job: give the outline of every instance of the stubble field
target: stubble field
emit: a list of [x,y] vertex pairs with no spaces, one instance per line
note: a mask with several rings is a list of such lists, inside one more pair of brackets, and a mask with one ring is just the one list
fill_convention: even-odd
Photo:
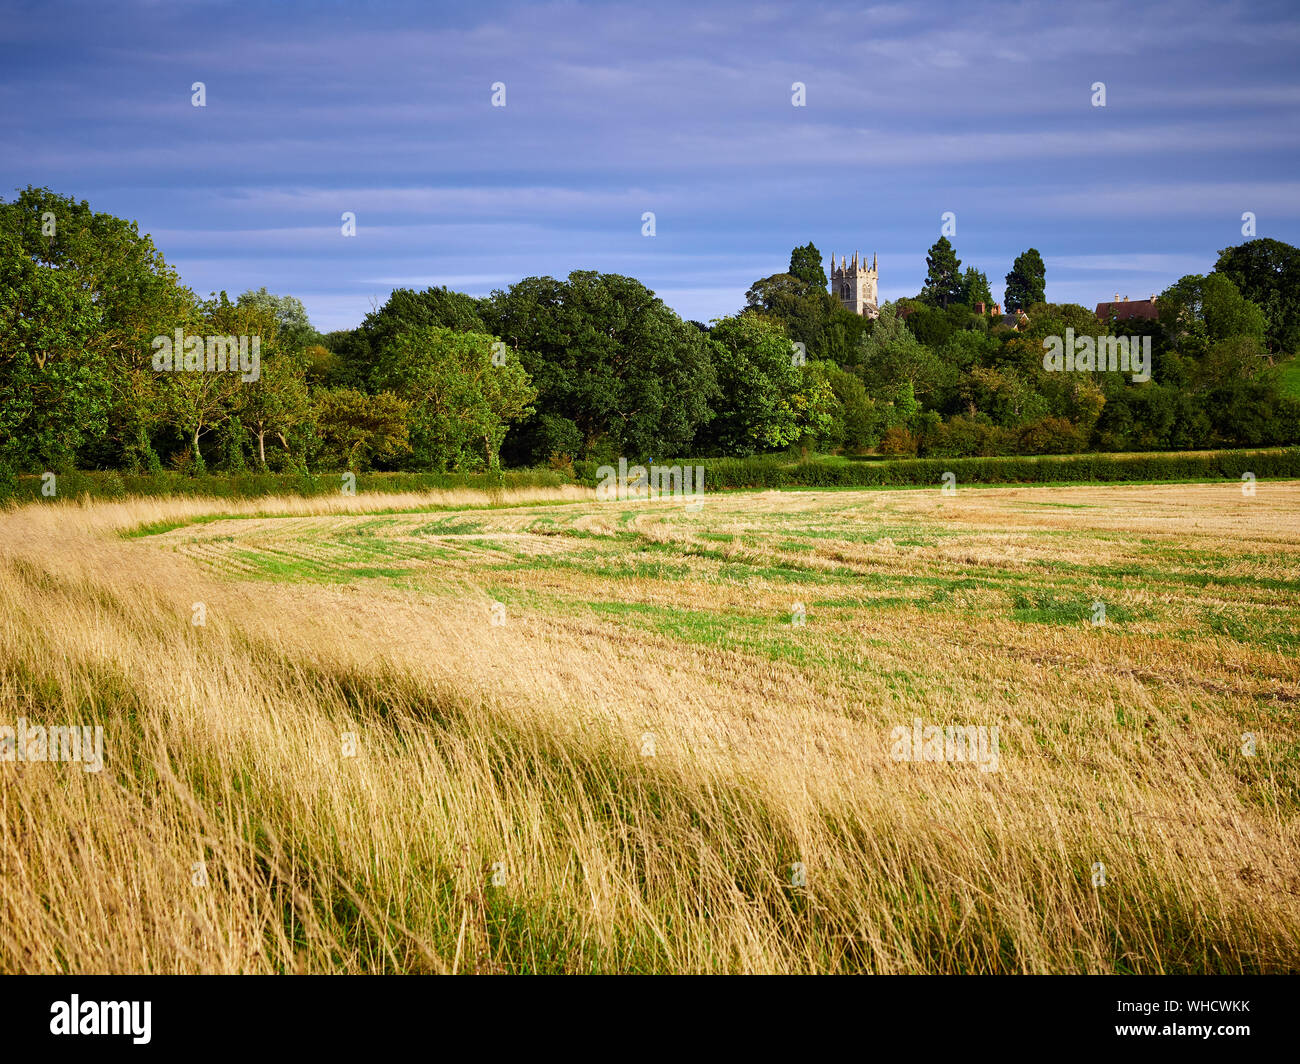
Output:
[[[103,726],[103,771],[37,760],[0,762],[1,970],[8,972],[1246,972],[1300,969],[1300,483],[1261,483],[1252,498],[1238,484],[756,493],[708,495],[698,512],[671,501],[598,502],[584,489],[300,500],[55,502],[0,513],[0,724]],[[895,728],[996,727],[997,761],[900,760]]]

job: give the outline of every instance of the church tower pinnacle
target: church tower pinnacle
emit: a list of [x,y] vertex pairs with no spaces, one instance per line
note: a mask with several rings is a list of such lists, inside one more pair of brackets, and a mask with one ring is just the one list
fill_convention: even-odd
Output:
[[871,267],[867,267],[865,258],[856,250],[847,262],[845,255],[840,255],[840,265],[836,267],[834,253],[831,258],[831,275],[830,280],[831,292],[839,298],[842,306],[854,313],[874,318],[878,315],[878,274],[877,255],[873,253]]

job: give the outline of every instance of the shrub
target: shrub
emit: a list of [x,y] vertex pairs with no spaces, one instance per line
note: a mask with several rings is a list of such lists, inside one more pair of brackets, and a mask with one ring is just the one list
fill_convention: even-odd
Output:
[[572,455],[566,453],[552,452],[548,460],[549,468],[560,473],[570,479],[576,479],[577,475],[575,471]]
[[886,431],[881,440],[878,448],[881,454],[896,456],[916,455],[918,448],[917,438],[905,427],[901,425],[895,425]]
[[1061,454],[1076,453],[1083,450],[1086,441],[1075,425],[1066,419],[1058,417],[1046,417],[1021,427],[1017,441],[1019,452],[1027,454]]

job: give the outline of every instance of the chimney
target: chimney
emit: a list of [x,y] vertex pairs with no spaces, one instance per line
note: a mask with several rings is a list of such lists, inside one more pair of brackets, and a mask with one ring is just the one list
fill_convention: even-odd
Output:
[[978,314],[983,315],[985,314],[985,303],[981,301],[976,303],[975,309]]
[[1128,300],[1128,296],[1126,295],[1124,295],[1123,300],[1125,302],[1129,301]]
[[1118,293],[1114,293],[1114,299],[1113,301],[1117,303],[1120,301],[1120,297]]
[[1156,298],[1154,293],[1152,293],[1149,301],[1154,304]]

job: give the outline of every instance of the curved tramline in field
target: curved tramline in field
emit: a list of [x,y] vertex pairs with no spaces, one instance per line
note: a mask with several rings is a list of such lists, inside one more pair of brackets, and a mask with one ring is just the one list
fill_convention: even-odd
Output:
[[1260,481],[1253,496],[1227,484],[712,494],[694,511],[668,500],[598,500],[584,489],[230,502],[196,500],[34,504],[0,514],[0,725],[103,727],[103,771],[37,758],[0,762],[0,850],[6,885],[0,964],[6,971],[1121,972],[1283,971],[1300,966],[1299,712],[1300,483]]

